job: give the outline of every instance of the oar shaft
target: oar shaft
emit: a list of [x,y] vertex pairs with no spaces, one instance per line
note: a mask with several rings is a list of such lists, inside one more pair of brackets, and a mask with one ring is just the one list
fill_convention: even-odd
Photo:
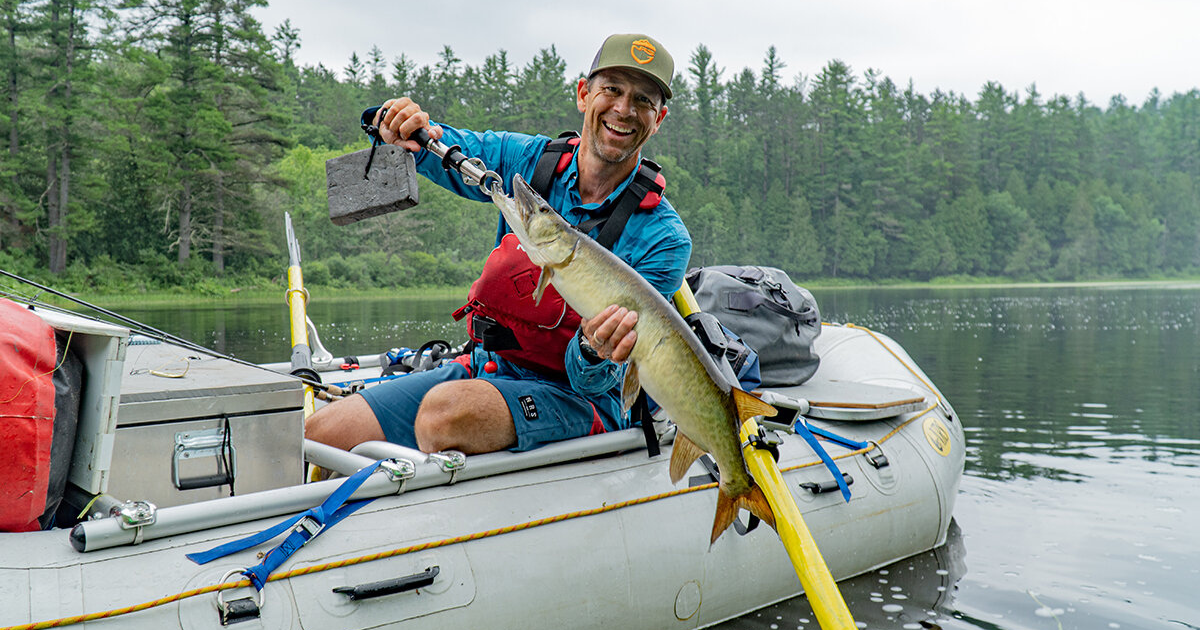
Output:
[[[758,486],[762,489],[775,516],[776,529],[792,562],[822,630],[856,630],[855,623],[827,566],[776,463],[768,452],[750,445],[743,449],[747,465]],[[699,311],[699,305],[686,281],[673,296],[674,305],[683,316]],[[746,445],[750,437],[759,435],[758,423],[752,417],[741,426],[740,441]]]
[[[291,362],[293,373],[303,375],[315,380],[320,380],[312,366],[311,349],[308,343],[306,306],[308,295],[304,288],[300,262],[299,246],[293,230],[290,214],[285,213],[285,226],[289,252],[288,287],[286,298],[289,308],[292,349]],[[315,411],[314,388],[306,383],[304,389],[304,414],[306,418]]]
[[[748,445],[744,450],[747,465],[756,482],[763,491],[775,515],[776,529],[792,562],[820,626],[824,630],[855,630],[855,623],[833,578],[800,512],[790,491],[770,453]],[[746,421],[741,427],[741,439],[745,444],[751,435],[757,436],[759,429],[753,418]]]

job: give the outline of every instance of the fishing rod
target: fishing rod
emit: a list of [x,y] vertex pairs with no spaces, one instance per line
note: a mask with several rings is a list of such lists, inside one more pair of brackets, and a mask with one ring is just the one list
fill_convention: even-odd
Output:
[[[344,390],[336,385],[328,385],[307,376],[279,372],[251,362],[221,353],[106,309],[10,272],[0,268],[0,274],[33,287],[41,291],[69,301],[107,316],[127,325],[133,330],[143,335],[160,341],[169,342],[212,357],[231,361],[238,364],[292,377],[307,385],[320,390],[330,396],[344,396]],[[33,298],[7,293],[7,295],[18,298],[31,306],[35,304],[63,312],[63,310]],[[93,321],[104,322],[101,318],[84,314],[74,313]]]

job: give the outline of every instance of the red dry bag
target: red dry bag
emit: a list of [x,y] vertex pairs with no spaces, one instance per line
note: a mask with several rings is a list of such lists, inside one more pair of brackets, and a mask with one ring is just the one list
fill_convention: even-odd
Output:
[[0,531],[17,532],[39,529],[38,519],[46,509],[55,413],[55,389],[51,374],[55,366],[56,344],[53,329],[31,311],[8,300],[0,299]]

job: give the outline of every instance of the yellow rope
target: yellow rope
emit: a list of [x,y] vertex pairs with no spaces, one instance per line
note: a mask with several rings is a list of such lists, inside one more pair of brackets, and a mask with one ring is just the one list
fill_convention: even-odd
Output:
[[[491,537],[582,517],[590,516],[698,491],[715,488],[716,482],[687,488],[679,489],[590,509],[577,511],[462,536],[408,546],[377,553],[287,571],[270,576],[267,581],[276,581],[377,560]],[[124,615],[171,603],[204,594],[236,588],[250,586],[249,580],[243,579],[238,581],[198,588],[128,607],[47,621],[0,628],[0,630],[39,630],[70,625]]]
[[74,331],[70,331],[65,345],[62,352],[62,357],[54,368],[46,372],[41,373],[31,377],[22,382],[14,395],[8,399],[0,402],[0,404],[6,404],[16,400],[23,390],[26,385],[40,378],[51,374],[59,369],[65,361],[67,357]]
[[[679,489],[590,509],[577,511],[466,535],[403,547],[377,553],[286,571],[270,576],[267,581],[271,582],[324,571],[506,534],[582,517],[590,516],[717,487],[716,482],[687,488]],[[249,579],[234,581],[190,590],[128,607],[47,621],[0,628],[0,630],[41,630],[120,616],[164,605],[204,594],[250,586]],[[865,448],[834,456],[835,460],[851,457],[868,452],[895,436],[905,427],[938,407],[933,405],[900,424],[882,438]],[[928,387],[925,381],[868,329],[852,325],[846,325],[867,332]],[[781,469],[781,473],[824,464],[819,459],[814,461]]]
[[872,331],[868,328],[849,323],[846,323],[845,327],[865,332],[873,338],[907,370],[923,384],[938,400],[940,405],[942,401],[940,394],[936,388],[922,377],[915,369],[902,359],[889,347]]

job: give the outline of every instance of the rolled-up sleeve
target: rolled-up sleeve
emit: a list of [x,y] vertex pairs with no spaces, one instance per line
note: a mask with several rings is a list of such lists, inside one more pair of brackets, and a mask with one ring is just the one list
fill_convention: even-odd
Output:
[[573,342],[568,344],[565,356],[565,364],[568,377],[572,387],[575,391],[588,396],[594,396],[607,392],[617,386],[624,373],[624,366],[608,360],[603,360],[597,363],[593,363],[583,356],[579,346],[580,331],[577,332]]

